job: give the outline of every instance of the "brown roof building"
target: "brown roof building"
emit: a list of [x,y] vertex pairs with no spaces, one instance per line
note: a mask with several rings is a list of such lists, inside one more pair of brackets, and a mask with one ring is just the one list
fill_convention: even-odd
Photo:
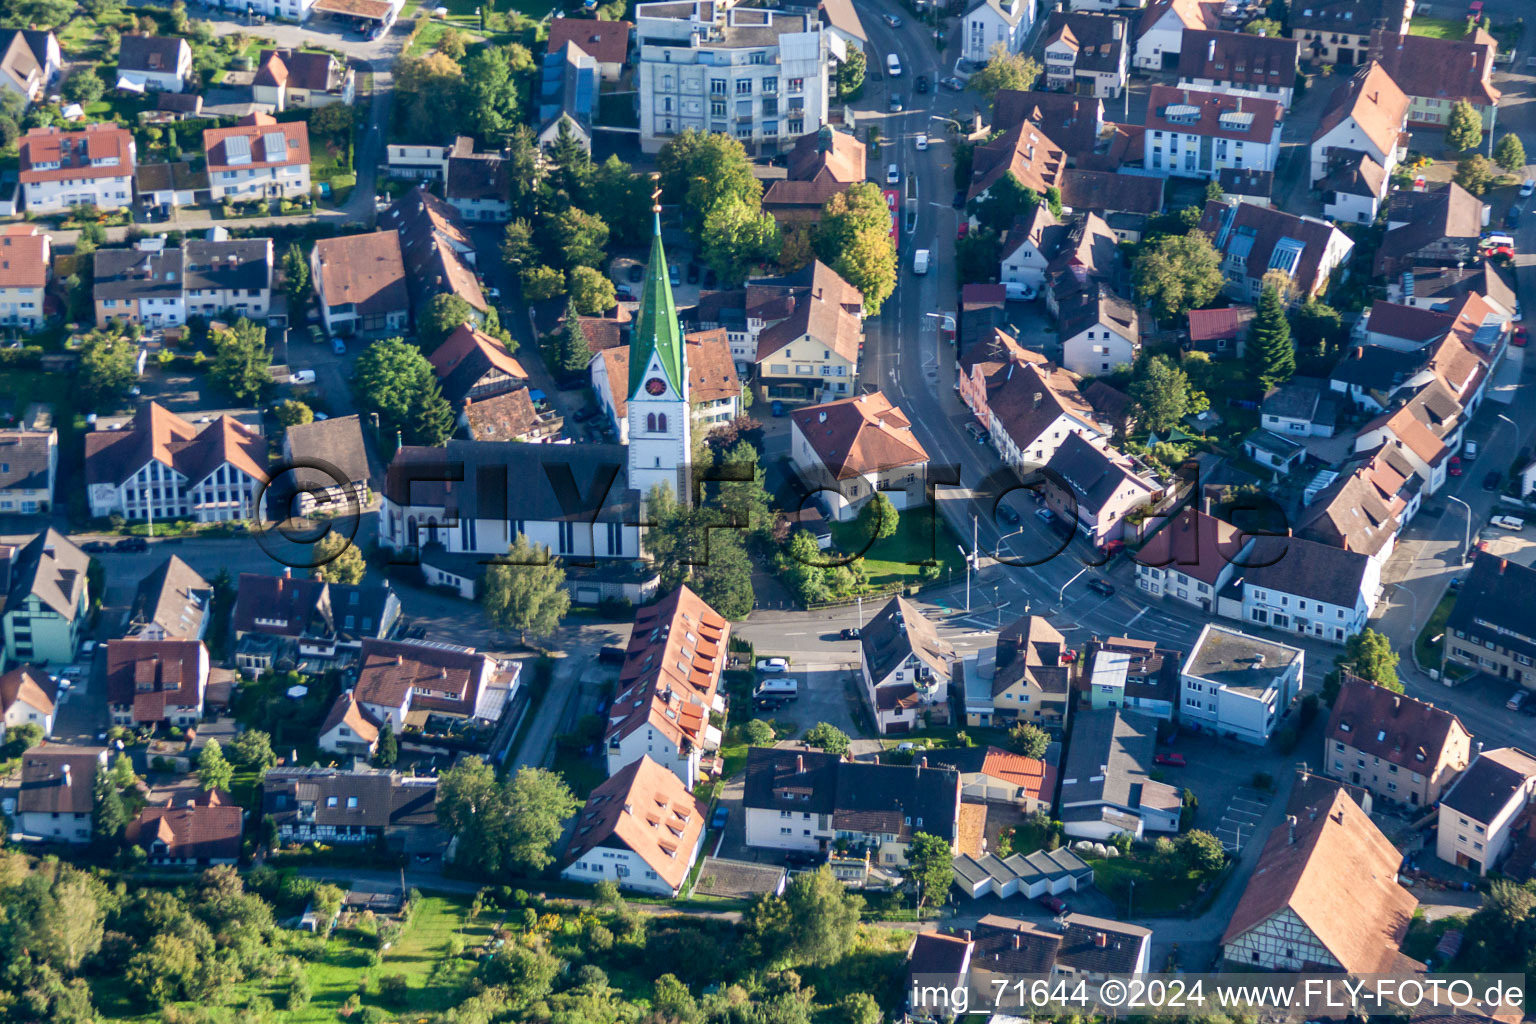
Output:
[[1414,10],[1413,0],[1310,0],[1287,14],[1288,35],[1301,44],[1301,58],[1315,64],[1355,65],[1367,61],[1373,30],[1408,33],[1410,18]]
[[362,642],[354,694],[358,703],[379,721],[389,718],[398,734],[408,725],[421,725],[431,714],[496,722],[514,693],[520,673],[518,662],[501,662],[471,648],[451,644],[369,639]]
[[198,640],[165,640],[117,639],[106,643],[105,674],[107,701],[114,725],[128,726],[168,724],[183,727],[196,724],[201,718],[210,669],[207,648]]
[[91,841],[94,809],[94,781],[96,770],[106,764],[107,749],[98,747],[80,747],[46,743],[26,751],[22,756],[21,783],[16,798],[16,814],[12,824],[25,840],[82,844]]
[[1485,130],[1492,130],[1495,109],[1502,94],[1491,82],[1497,45],[1495,38],[1480,28],[1459,39],[1451,39],[1379,30],[1372,35],[1370,54],[1409,98],[1408,120],[1410,125],[1441,127],[1448,123],[1451,108],[1463,99],[1471,104],[1483,120]]
[[951,644],[939,637],[936,627],[914,602],[895,596],[860,632],[860,669],[866,695],[875,716],[878,731],[883,734],[915,731],[926,720],[940,725],[949,719],[948,687],[956,654]]
[[438,295],[448,294],[458,296],[481,314],[490,308],[473,265],[476,258],[475,247],[465,230],[458,211],[422,187],[407,192],[379,216],[378,227],[399,231],[403,261],[407,271],[412,303],[419,314]]
[[231,801],[229,795],[217,789],[178,799],[173,796],[163,804],[145,806],[125,830],[125,843],[145,850],[148,863],[159,866],[196,867],[234,863],[239,859],[243,825],[243,809]]
[[320,749],[333,753],[363,757],[371,756],[376,750],[383,722],[377,717],[358,699],[354,690],[349,689],[337,696],[319,729],[317,745]]
[[831,126],[823,126],[819,131],[801,136],[787,155],[787,177],[767,184],[761,204],[782,224],[813,224],[818,222],[825,203],[851,185],[866,180],[866,148],[853,134],[834,130]]
[[400,237],[394,229],[318,240],[311,254],[311,275],[316,287],[318,301],[327,332],[332,334],[380,337],[403,332],[409,318],[410,299]]
[[1450,783],[1467,768],[1472,758],[1472,735],[1456,715],[1431,704],[1383,688],[1345,671],[1325,734],[1322,768],[1328,776],[1369,790],[1375,797],[1412,807],[1428,807],[1436,803]]
[[[1069,166],[1085,166],[1084,159],[1093,157],[1101,135],[1105,131],[1102,99],[1057,92],[1001,90],[994,96],[992,124],[994,129],[1009,130],[1027,122],[1034,125],[1063,150]],[[1113,170],[1113,167],[1097,167],[1101,170]]]
[[466,323],[459,326],[427,357],[442,386],[444,397],[452,404],[459,407],[467,400],[487,398],[528,386],[528,374],[517,359],[511,355],[501,341]]
[[1215,88],[1228,93],[1274,100],[1289,108],[1294,89],[1299,46],[1295,40],[1240,32],[1194,29],[1184,29],[1178,65],[1178,84],[1195,88]]
[[19,665],[0,676],[0,737],[8,730],[24,724],[33,724],[42,729],[44,738],[50,735],[57,701],[57,687],[47,671],[32,665]]
[[756,363],[759,382],[769,398],[809,401],[852,394],[858,371],[862,341],[863,295],[827,265],[815,260],[811,265],[787,277],[751,281],[746,288],[743,301],[749,337],[752,326],[757,328],[755,353],[744,362]]
[[1373,267],[1376,276],[1394,276],[1418,264],[1440,264],[1450,266],[1473,263],[1477,253],[1482,231],[1482,201],[1454,182],[1429,186],[1426,190],[1399,190],[1390,194],[1387,207],[1387,229]]
[[1272,831],[1222,939],[1224,959],[1242,967],[1284,971],[1339,970],[1351,974],[1417,973],[1424,967],[1399,952],[1418,901],[1396,881],[1403,856],[1341,786],[1316,780],[1298,787],[1287,809],[1287,821]]
[[604,79],[617,80],[627,60],[633,24],[626,21],[610,21],[573,17],[557,17],[550,22],[547,53],[554,54],[567,44],[573,44],[597,62]]
[[594,789],[573,825],[573,834],[565,855],[564,877],[580,882],[614,881],[621,887],[674,897],[683,889],[703,841],[708,809],[675,774],[647,756],[640,757]]
[[1230,203],[1208,201],[1197,227],[1211,236],[1215,247],[1223,256],[1222,270],[1228,281],[1228,293],[1241,300],[1255,300],[1262,291],[1264,275],[1277,270],[1291,280],[1290,299],[1298,302],[1320,293],[1354,248],[1352,240],[1326,220],[1305,217],[1244,202]]
[[[705,432],[740,415],[742,386],[732,357],[729,338],[724,328],[685,334],[685,361],[695,428]],[[609,415],[621,443],[628,443],[628,416],[629,347],[612,347],[599,350],[590,363],[592,386],[600,405]]]
[[973,158],[972,178],[967,195],[967,201],[983,197],[1006,175],[1012,175],[1017,184],[1043,194],[1047,189],[1058,185],[1066,165],[1065,152],[1037,126],[1029,122],[1024,122],[1004,132],[996,139],[976,149]]
[[311,159],[307,122],[302,120],[279,122],[270,115],[258,112],[241,118],[234,126],[208,129],[202,133],[212,198],[252,199],[308,194],[310,185],[309,170]]
[[929,456],[911,429],[910,420],[880,392],[795,410],[792,416],[791,456],[799,473],[809,486],[836,494],[838,507],[832,512],[837,519],[851,519],[876,491],[884,491],[898,510],[927,501],[923,493]]
[[523,388],[480,400],[467,400],[464,405],[463,418],[471,439],[483,441],[502,441],[513,440],[534,442],[558,436],[564,419],[554,412],[542,413],[534,406],[528,389]]

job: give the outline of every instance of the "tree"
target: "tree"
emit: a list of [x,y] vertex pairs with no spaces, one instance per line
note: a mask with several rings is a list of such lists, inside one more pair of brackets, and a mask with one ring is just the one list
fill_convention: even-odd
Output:
[[453,415],[445,400],[432,367],[420,350],[397,337],[371,344],[358,358],[354,366],[353,383],[362,407],[379,415],[390,430],[400,430],[406,443],[439,446],[453,433]]
[[480,758],[472,755],[439,776],[437,819],[458,838],[457,861],[492,876],[507,870],[540,871],[554,860],[551,848],[561,834],[561,824],[581,806],[559,774],[538,768],[523,767],[507,781],[497,781],[494,770]]
[[1340,314],[1332,307],[1313,297],[1307,299],[1295,312],[1292,324],[1293,337],[1299,350],[1322,357],[1331,356],[1342,343],[1345,337],[1345,331]]
[[107,769],[97,766],[93,780],[93,835],[99,843],[113,845],[119,840],[128,822],[128,814],[118,789],[113,783]]
[[310,272],[309,263],[298,243],[292,243],[285,252],[282,264],[285,291],[289,299],[291,310],[296,311],[300,309],[308,296],[310,281]]
[[1337,661],[1338,667],[1397,694],[1405,691],[1398,677],[1396,669],[1399,657],[1388,638],[1368,626],[1364,631],[1347,637],[1344,654]]
[[781,580],[801,604],[808,605],[829,600],[832,596],[828,583],[830,567],[821,551],[813,534],[809,530],[796,529],[790,535],[778,560]]
[[707,556],[705,564],[697,568],[694,576],[695,588],[700,597],[727,619],[738,621],[747,617],[755,607],[755,593],[752,583],[752,564],[743,542],[740,531],[729,529],[706,530]]
[[531,261],[536,252],[532,227],[526,219],[518,218],[509,222],[505,229],[501,249],[502,260],[507,264],[520,267]]
[[451,334],[462,325],[475,321],[475,310],[466,300],[453,293],[444,293],[433,296],[417,318],[417,331],[421,349],[425,352],[432,352]]
[[867,74],[867,60],[863,51],[849,46],[846,59],[839,64],[836,73],[839,100],[845,103],[854,101],[862,94]]
[[1197,414],[1210,406],[1204,394],[1193,388],[1187,374],[1167,356],[1159,355],[1147,360],[1130,385],[1129,392],[1140,410],[1139,422],[1152,432],[1161,433],[1170,430],[1187,416]]
[[1243,26],[1242,33],[1266,36],[1273,38],[1279,38],[1282,33],[1282,27],[1279,21],[1268,17],[1255,19]]
[[947,840],[928,833],[918,832],[913,836],[908,855],[909,875],[919,886],[920,904],[937,904],[943,902],[953,881],[954,875],[953,864],[954,854]]
[[1521,139],[1515,133],[1505,133],[1494,147],[1494,162],[1502,169],[1512,174],[1517,174],[1523,171],[1526,163],[1526,154]]
[[228,790],[232,782],[233,768],[225,758],[218,740],[210,737],[199,756],[197,771],[201,788],[206,791],[215,789]]
[[1029,217],[1042,202],[1041,194],[1021,183],[1011,170],[997,179],[989,188],[986,194],[970,201],[967,205],[967,212],[976,218],[979,226],[1001,235],[1009,230],[1017,217]]
[[133,786],[137,783],[138,779],[131,760],[126,754],[121,752],[113,759],[109,771],[112,785],[121,791]]
[[360,549],[347,537],[337,530],[331,530],[322,537],[315,547],[315,557],[318,563],[314,571],[316,578],[331,583],[354,585],[362,582],[367,572],[367,564]]
[[1226,853],[1219,839],[1210,832],[1202,830],[1194,830],[1181,835],[1176,841],[1177,852],[1188,873],[1203,877],[1211,875],[1220,870],[1226,863]]
[[309,405],[295,399],[288,399],[277,404],[274,411],[278,422],[285,428],[297,425],[304,425],[314,422],[314,413]]
[[899,525],[899,514],[891,500],[884,492],[877,492],[868,500],[858,514],[858,523],[861,535],[873,540],[885,539],[895,535]]
[[851,743],[850,737],[838,727],[826,722],[819,722],[806,733],[805,743],[831,754],[841,756],[848,753]]
[[1448,121],[1445,136],[1446,143],[1454,149],[1463,152],[1476,149],[1481,145],[1484,132],[1482,119],[1469,101],[1463,99],[1456,102],[1452,107]]
[[1295,373],[1295,353],[1288,320],[1278,290],[1271,286],[1266,286],[1261,293],[1246,343],[1246,356],[1251,380],[1264,392],[1288,381]]
[[565,291],[565,275],[561,270],[543,265],[524,267],[521,275],[524,299],[531,303],[543,302],[558,296]]
[[775,738],[775,732],[773,726],[768,722],[761,719],[753,719],[748,721],[744,727],[743,732],[749,746],[759,747],[772,745]]
[[816,234],[815,247],[818,257],[863,294],[866,313],[875,315],[894,289],[897,269],[896,252],[890,237],[890,211],[878,186],[871,182],[860,182],[836,195],[824,206],[822,218]]
[[589,340],[581,323],[576,299],[574,293],[568,297],[565,317],[555,336],[556,354],[552,368],[567,378],[585,374],[593,356]]
[[1452,180],[1475,196],[1482,196],[1491,186],[1495,176],[1492,162],[1478,153],[1459,161]]
[[596,165],[588,176],[583,208],[601,211],[610,229],[611,241],[620,246],[641,246],[648,243],[652,227],[652,180],[646,175],[633,173],[628,165],[613,154],[601,164]]
[[446,54],[436,52],[418,57],[403,56],[396,62],[394,72],[394,91],[396,106],[395,123],[403,142],[429,142],[439,138],[446,130],[455,132],[470,126],[465,111],[468,101],[463,70],[457,62]]
[[1221,258],[1204,232],[1192,231],[1186,234],[1158,236],[1148,243],[1136,259],[1133,270],[1138,297],[1144,302],[1150,302],[1158,319],[1169,319],[1181,316],[1190,310],[1206,306],[1219,294],[1225,282],[1220,268]]
[[489,620],[497,628],[506,632],[517,631],[521,643],[529,637],[540,638],[552,635],[569,609],[570,597],[564,588],[565,572],[550,555],[548,548],[533,544],[520,532],[505,557],[487,566],[482,592],[482,605]]
[[1036,760],[1043,760],[1050,743],[1050,737],[1045,731],[1030,723],[1019,723],[1009,733],[1010,746],[1020,755]]
[[777,258],[782,242],[782,236],[777,222],[771,214],[751,206],[737,195],[721,198],[706,214],[701,256],[704,262],[718,273],[723,287],[736,287],[746,278],[754,265]]
[[519,98],[509,53],[500,47],[482,46],[463,62],[463,78],[466,88],[466,112],[469,124],[476,135],[487,143],[499,143],[519,118]]
[[242,316],[231,329],[217,332],[213,339],[215,354],[209,369],[210,379],[235,399],[244,402],[255,402],[271,383],[271,351],[267,348],[265,328]]
[[277,758],[272,748],[270,735],[265,731],[253,729],[245,729],[238,733],[230,743],[230,750],[235,760],[244,769],[262,774],[277,764]]
[[1036,60],[1023,54],[1010,53],[1002,43],[998,43],[991,51],[986,65],[970,79],[969,86],[990,103],[1000,90],[1029,91],[1040,74],[1040,65]]
[[592,168],[590,154],[572,128],[573,123],[569,117],[562,117],[558,123],[556,139],[550,148],[551,179],[556,190],[573,199],[585,194],[591,176]]
[[376,765],[383,768],[390,768],[395,764],[398,758],[398,743],[394,732],[391,718],[386,716],[380,728],[374,760]]
[[26,722],[7,729],[5,733],[5,743],[3,749],[7,758],[14,758],[42,742],[44,735],[40,725],[30,722]]
[[568,272],[578,266],[600,267],[605,259],[609,235],[608,225],[600,216],[571,206],[550,219],[546,232],[564,261]]
[[83,341],[77,379],[83,396],[90,407],[102,405],[115,406],[136,378],[136,348],[130,341],[110,329],[98,329],[90,333]]
[[857,941],[860,918],[864,902],[862,898],[848,890],[835,878],[827,864],[817,870],[796,875],[785,893],[784,902],[788,912],[785,933],[787,951],[795,963],[813,966],[828,966],[842,959]]
[[724,133],[705,133],[690,129],[668,141],[657,155],[656,162],[666,200],[679,205],[684,226],[702,243],[704,237],[706,216],[721,200],[731,197],[739,198],[754,216],[761,208],[762,185],[753,172],[752,163],[740,141]]
[[440,36],[436,48],[440,52],[455,60],[460,60],[465,56],[466,48],[463,35],[456,29],[450,27]]
[[106,89],[105,83],[95,69],[88,67],[71,73],[63,85],[62,92],[66,100],[84,105],[93,103],[100,99]]
[[570,273],[568,295],[577,312],[583,315],[601,315],[614,308],[617,304],[615,287],[610,279],[599,271],[589,266],[578,266]]
[[979,227],[956,240],[954,250],[955,267],[958,281],[961,285],[973,283],[989,283],[997,275],[1001,252],[1001,235],[990,227]]

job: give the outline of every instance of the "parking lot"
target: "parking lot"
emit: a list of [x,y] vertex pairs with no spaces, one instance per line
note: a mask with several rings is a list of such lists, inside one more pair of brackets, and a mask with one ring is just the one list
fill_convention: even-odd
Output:
[[[1193,790],[1198,803],[1193,827],[1213,833],[1230,853],[1245,847],[1257,837],[1261,842],[1265,837],[1255,833],[1274,796],[1254,787],[1255,773],[1267,773],[1278,785],[1310,746],[1305,740],[1288,756],[1271,747],[1262,748],[1205,734],[1181,731],[1169,748],[1183,754],[1188,762],[1185,768],[1160,768],[1164,782]],[[1319,727],[1315,722],[1308,735],[1314,734]]]
[[1244,844],[1253,840],[1256,828],[1268,805],[1269,795],[1251,787],[1241,787],[1231,797],[1222,813],[1219,824],[1214,833],[1229,853],[1238,853]]
[[797,696],[792,700],[782,701],[775,710],[760,710],[753,708],[737,709],[742,715],[741,721],[754,717],[769,719],[781,728],[793,724],[794,730],[789,736],[781,732],[780,739],[798,738],[819,722],[828,722],[851,736],[859,735],[853,713],[856,691],[848,685],[857,667],[835,662],[797,663],[783,673],[761,675],[761,680],[792,679],[797,681]]

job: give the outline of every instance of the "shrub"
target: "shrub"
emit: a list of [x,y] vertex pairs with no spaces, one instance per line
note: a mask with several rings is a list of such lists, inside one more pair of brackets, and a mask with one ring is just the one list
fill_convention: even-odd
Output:
[[1274,780],[1271,773],[1263,771],[1259,771],[1254,773],[1252,780],[1253,787],[1266,792],[1272,790],[1274,786]]

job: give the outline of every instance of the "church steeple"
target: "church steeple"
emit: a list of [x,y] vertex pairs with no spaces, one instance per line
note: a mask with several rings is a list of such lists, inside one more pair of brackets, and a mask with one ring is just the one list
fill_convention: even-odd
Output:
[[673,391],[680,396],[686,394],[686,379],[684,345],[680,324],[671,288],[668,268],[661,238],[659,196],[659,185],[653,193],[653,239],[642,292],[639,311],[630,346],[628,391],[631,396],[636,395],[644,384],[654,356]]

